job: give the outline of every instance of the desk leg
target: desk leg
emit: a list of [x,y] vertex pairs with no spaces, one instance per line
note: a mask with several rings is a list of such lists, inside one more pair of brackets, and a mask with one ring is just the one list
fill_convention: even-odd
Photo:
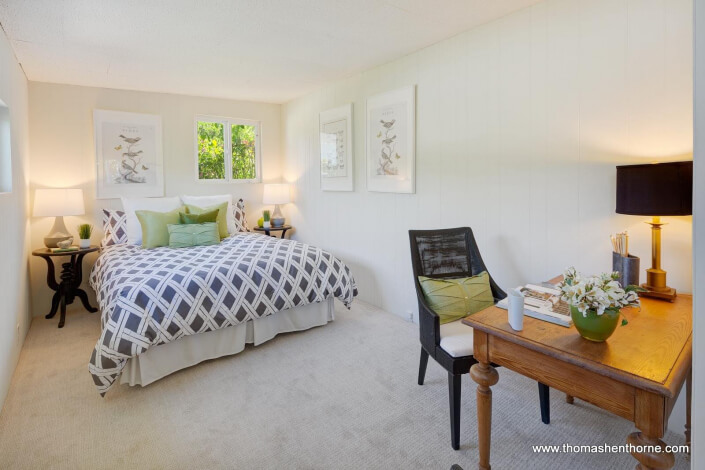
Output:
[[480,362],[472,366],[470,370],[470,376],[478,385],[476,394],[477,398],[478,438],[479,458],[479,470],[491,470],[490,462],[491,422],[492,393],[490,387],[496,384],[499,378],[497,372],[494,367],[487,363]]
[[686,381],[686,413],[685,436],[685,442],[688,447],[688,453],[690,456],[691,434],[691,408],[692,386],[692,367],[688,374]]
[[675,463],[675,458],[673,452],[665,452],[666,444],[661,439],[665,431],[667,419],[665,411],[665,400],[662,396],[642,390],[636,390],[635,401],[634,423],[639,431],[629,435],[626,442],[633,446],[657,446],[661,447],[661,452],[638,451],[631,451],[632,456],[640,463],[636,465],[636,470],[664,469],[671,469]]
[[[673,453],[664,453],[646,452],[642,453],[632,452],[632,456],[639,462],[635,468],[636,470],[667,469],[671,469],[675,463],[675,458]],[[635,446],[653,446],[658,445],[663,449],[667,444],[658,437],[650,437],[642,432],[636,432],[629,435],[627,439],[628,443]]]

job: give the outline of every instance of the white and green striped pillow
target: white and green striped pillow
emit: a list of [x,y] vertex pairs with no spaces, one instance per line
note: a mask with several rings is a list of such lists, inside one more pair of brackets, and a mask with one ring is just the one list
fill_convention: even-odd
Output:
[[173,248],[181,248],[195,246],[203,246],[214,245],[220,243],[220,238],[218,224],[214,222],[208,222],[199,224],[168,224],[169,240],[169,246]]

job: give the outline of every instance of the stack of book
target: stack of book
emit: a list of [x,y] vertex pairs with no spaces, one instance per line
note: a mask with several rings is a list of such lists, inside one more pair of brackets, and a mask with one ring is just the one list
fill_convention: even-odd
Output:
[[52,253],[60,253],[78,251],[80,247],[76,246],[70,246],[66,248],[52,248],[50,249]]
[[[572,323],[570,308],[569,304],[560,299],[561,291],[552,285],[540,285],[528,284],[525,286],[516,288],[524,295],[524,315],[563,326],[570,327]],[[497,303],[497,307],[508,309],[508,297]]]

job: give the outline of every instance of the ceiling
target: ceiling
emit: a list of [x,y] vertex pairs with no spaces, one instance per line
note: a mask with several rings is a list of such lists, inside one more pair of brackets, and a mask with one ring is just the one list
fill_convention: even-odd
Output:
[[314,90],[332,80],[343,78],[400,57],[471,28],[538,2],[534,0],[61,0],[0,0],[0,21],[29,80],[47,82],[281,103]]

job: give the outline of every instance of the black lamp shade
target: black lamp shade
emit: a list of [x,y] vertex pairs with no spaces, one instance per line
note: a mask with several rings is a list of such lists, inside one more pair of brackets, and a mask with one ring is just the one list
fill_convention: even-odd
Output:
[[692,195],[693,161],[617,166],[616,212],[622,214],[652,216],[676,216],[692,214]]

